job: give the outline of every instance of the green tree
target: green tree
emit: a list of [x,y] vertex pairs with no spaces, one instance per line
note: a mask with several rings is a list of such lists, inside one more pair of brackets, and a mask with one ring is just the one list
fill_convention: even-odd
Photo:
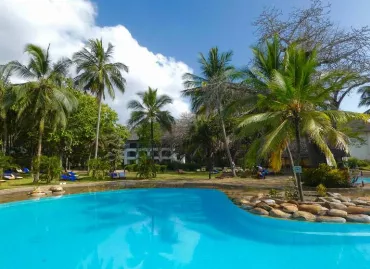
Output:
[[[369,107],[370,105],[370,86],[365,86],[358,89],[358,93],[360,93],[361,94],[360,99],[359,107]],[[368,109],[363,113],[370,114],[370,109]]]
[[25,49],[30,58],[26,66],[17,61],[10,62],[8,65],[20,78],[28,80],[27,82],[19,84],[13,89],[15,99],[13,99],[14,103],[17,107],[18,116],[31,116],[30,120],[38,125],[38,137],[36,158],[37,162],[36,170],[34,176],[34,182],[38,182],[40,173],[39,170],[40,159],[42,152],[42,142],[45,126],[54,127],[59,125],[66,126],[68,115],[73,109],[77,107],[77,100],[70,89],[66,86],[65,79],[71,62],[67,59],[62,59],[52,65],[49,53],[49,47],[45,50],[36,45],[28,44]]
[[220,145],[218,135],[220,133],[218,121],[216,118],[209,118],[201,116],[194,120],[188,132],[187,138],[185,141],[187,148],[194,154],[199,153],[207,158],[207,165],[209,173],[209,179],[211,179],[213,169],[214,161],[214,156],[216,152],[220,149]]
[[112,63],[114,48],[114,46],[109,42],[108,47],[105,51],[102,40],[96,39],[97,40],[90,39],[85,48],[73,55],[73,60],[77,66],[76,70],[78,75],[75,79],[76,83],[86,91],[89,91],[96,96],[99,104],[97,125],[96,130],[95,153],[94,157],[98,158],[99,135],[102,101],[105,98],[106,92],[113,100],[115,96],[115,88],[123,93],[125,89],[125,85],[126,81],[122,75],[121,71],[128,72],[128,68],[125,64],[118,62]]
[[[151,129],[149,124],[141,124],[143,125],[138,125],[135,129],[135,131],[139,139],[140,146],[143,148],[149,148],[151,145],[151,140],[152,142],[151,135]],[[153,141],[155,145],[159,145],[161,144],[162,132],[163,134],[160,124],[156,121],[153,126]]]
[[136,94],[141,98],[141,101],[131,100],[128,105],[128,108],[133,110],[130,117],[129,121],[129,125],[135,128],[140,125],[150,125],[151,149],[151,153],[153,163],[154,161],[154,124],[157,123],[164,129],[170,132],[175,121],[173,117],[168,110],[163,110],[163,107],[167,105],[172,103],[172,99],[166,95],[157,95],[157,89],[153,89],[149,87],[147,92],[140,92]]
[[[288,47],[284,54],[281,70],[274,70],[271,78],[267,83],[269,93],[265,95],[259,95],[256,105],[256,113],[244,116],[240,125],[246,132],[262,131],[262,137],[253,143],[250,152],[257,152],[259,156],[269,157],[273,170],[279,170],[281,166],[281,159],[283,151],[287,150],[291,158],[292,165],[301,163],[301,143],[302,137],[308,137],[323,152],[330,163],[335,166],[335,159],[327,143],[348,151],[348,136],[334,128],[332,124],[342,124],[352,119],[363,117],[359,113],[321,109],[327,107],[326,103],[331,93],[336,90],[335,85],[328,85],[331,80],[332,73],[319,76],[316,51],[307,54],[303,49],[294,44]],[[293,141],[298,146],[294,162],[291,155],[289,146]],[[297,176],[297,183],[300,199],[303,200],[302,184]]]
[[240,75],[235,68],[231,65],[231,61],[233,53],[231,51],[222,53],[220,53],[217,47],[210,49],[207,59],[201,52],[200,55],[199,60],[202,76],[195,75],[187,72],[183,77],[185,90],[183,92],[183,96],[190,97],[193,111],[198,114],[204,112],[208,114],[215,112],[218,116],[220,123],[223,136],[224,144],[229,162],[232,169],[233,176],[236,176],[235,167],[230,150],[229,143],[229,137],[227,136],[225,124],[225,109],[230,102],[235,86],[234,82]]
[[7,93],[8,93],[11,86],[10,79],[9,81],[11,74],[11,67],[10,69],[8,65],[4,65],[0,66],[0,122],[2,127],[0,130],[2,146],[2,150],[4,154],[6,153],[7,143],[7,125],[6,118],[7,110],[5,106],[4,106]]

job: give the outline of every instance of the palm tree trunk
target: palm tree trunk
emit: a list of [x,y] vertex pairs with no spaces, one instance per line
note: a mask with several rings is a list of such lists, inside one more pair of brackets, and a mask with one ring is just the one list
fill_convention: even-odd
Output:
[[6,119],[4,119],[4,123],[3,138],[3,152],[5,156],[7,153],[8,135],[7,124]]
[[[300,165],[301,161],[301,139],[300,132],[299,119],[300,118],[296,117],[295,122],[295,135],[297,146],[297,152],[295,164]],[[302,201],[304,200],[303,191],[302,187],[301,178],[300,174],[296,174],[297,184],[298,191],[300,200]],[[294,170],[293,166],[292,167]]]
[[98,118],[96,130],[96,134],[95,149],[95,153],[94,158],[97,159],[98,157],[98,150],[99,140],[100,124],[101,116],[102,98],[102,94],[100,93],[98,97],[99,108],[98,111]]
[[235,167],[234,163],[232,159],[231,153],[229,147],[228,138],[226,132],[224,121],[222,116],[220,115],[219,115],[220,117],[221,125],[224,138],[225,146],[227,154],[232,171],[233,177],[236,177]]
[[39,133],[37,150],[36,159],[36,163],[35,168],[34,181],[32,182],[36,183],[39,181],[40,173],[40,165],[42,149],[42,139],[44,130],[44,126],[45,122],[44,117],[42,117],[39,124]]
[[151,151],[152,161],[154,164],[154,130],[153,121],[152,118],[150,123],[151,125]]

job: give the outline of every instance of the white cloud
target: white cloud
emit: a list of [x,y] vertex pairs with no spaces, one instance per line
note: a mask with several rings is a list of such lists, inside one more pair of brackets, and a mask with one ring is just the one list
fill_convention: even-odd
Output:
[[54,60],[62,56],[70,57],[74,52],[79,50],[87,39],[102,37],[104,42],[111,42],[115,47],[115,61],[120,61],[129,66],[130,72],[125,76],[127,80],[127,86],[125,94],[117,93],[114,101],[109,99],[105,101],[119,113],[121,123],[125,123],[129,116],[129,112],[126,106],[128,101],[134,98],[136,92],[146,90],[148,86],[158,88],[159,94],[167,94],[174,99],[174,103],[167,108],[176,116],[188,111],[188,105],[181,97],[182,82],[181,77],[184,72],[193,72],[186,64],[160,54],[154,54],[147,48],[141,46],[124,26],[120,25],[112,27],[100,27],[95,24],[95,18],[97,14],[97,8],[89,0],[65,0],[61,1],[45,0],[1,0],[0,5],[0,64],[16,59],[22,61],[26,60],[23,51],[25,44],[33,43],[46,47],[51,44],[50,51]]

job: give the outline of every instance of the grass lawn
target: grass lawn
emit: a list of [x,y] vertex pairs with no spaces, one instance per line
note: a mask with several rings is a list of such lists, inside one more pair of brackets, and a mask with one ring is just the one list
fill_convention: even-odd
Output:
[[[165,173],[158,173],[156,178],[152,180],[175,180],[208,179],[208,172],[186,172],[183,174],[179,174],[176,172],[167,172]],[[9,180],[0,183],[0,189],[5,189],[21,187],[32,186],[41,186],[46,184],[42,182],[36,183],[38,184],[33,183],[33,178],[29,175],[23,175],[24,177],[23,179]],[[70,184],[76,184],[90,182],[97,182],[108,181],[113,180],[109,177],[107,177],[103,180],[98,181],[93,179],[89,177],[86,171],[82,171],[77,173],[79,176],[79,180],[75,181],[64,181]],[[136,177],[136,172],[126,172],[126,179],[131,180],[135,180],[140,179]],[[59,184],[59,181],[54,181],[48,184]],[[211,177],[213,178],[216,176],[214,175]]]

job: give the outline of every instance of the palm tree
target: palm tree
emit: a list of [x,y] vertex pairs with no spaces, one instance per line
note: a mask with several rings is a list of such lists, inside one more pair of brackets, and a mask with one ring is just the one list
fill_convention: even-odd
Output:
[[172,99],[166,95],[157,95],[157,89],[152,89],[150,86],[146,92],[140,92],[136,94],[141,98],[141,101],[131,100],[128,104],[128,108],[133,110],[130,117],[129,121],[129,125],[134,128],[139,125],[143,125],[150,124],[151,144],[151,149],[152,161],[154,161],[154,123],[158,123],[164,130],[170,131],[175,121],[173,117],[168,110],[162,110],[164,106],[172,103]]
[[18,116],[32,116],[32,120],[38,125],[38,140],[35,167],[36,172],[34,176],[34,182],[38,182],[39,178],[39,168],[42,151],[42,142],[45,126],[55,127],[58,125],[65,126],[67,121],[67,116],[77,105],[77,100],[70,89],[66,86],[66,82],[65,78],[67,74],[71,61],[67,59],[62,59],[52,65],[49,53],[49,46],[46,51],[37,45],[29,44],[25,46],[25,52],[29,55],[30,59],[27,65],[23,65],[17,61],[10,62],[8,65],[19,77],[29,81],[24,83],[16,84],[13,89],[14,97],[13,103],[17,108]]
[[[245,115],[239,126],[247,132],[262,131],[263,135],[253,143],[250,152],[258,152],[258,155],[270,158],[270,163],[274,170],[280,170],[282,154],[287,149],[293,166],[301,163],[301,143],[302,137],[306,137],[315,144],[325,155],[329,163],[335,166],[335,159],[327,143],[348,152],[348,136],[334,128],[333,124],[342,124],[352,119],[362,118],[362,114],[333,110],[323,110],[330,95],[336,88],[328,84],[332,74],[318,75],[316,51],[307,54],[304,50],[292,44],[285,51],[281,70],[273,70],[273,75],[267,83],[269,94],[259,96],[256,106],[258,113]],[[297,149],[294,162],[289,146],[292,142],[296,143]],[[300,198],[303,201],[302,186],[300,180],[295,174]]]
[[185,90],[183,92],[184,97],[190,97],[193,111],[198,114],[201,113],[206,113],[209,115],[214,112],[219,116],[224,142],[224,145],[230,165],[232,169],[233,176],[236,176],[234,163],[230,152],[229,139],[226,132],[225,123],[225,108],[231,100],[231,96],[234,94],[235,86],[234,82],[240,74],[236,70],[230,63],[232,58],[233,53],[231,51],[220,53],[217,47],[215,47],[210,49],[207,59],[201,52],[199,56],[199,63],[201,67],[201,76],[196,75],[189,73],[184,74],[183,78]]
[[203,154],[207,157],[209,174],[209,178],[210,180],[213,168],[214,156],[217,151],[220,147],[218,141],[219,127],[216,123],[217,120],[214,118],[199,116],[193,122],[189,129],[188,134],[185,140],[185,143],[194,156],[197,153]]
[[96,130],[95,153],[95,160],[98,156],[99,138],[99,134],[101,115],[102,100],[105,99],[106,91],[113,100],[115,96],[115,88],[124,93],[126,81],[122,75],[121,71],[128,72],[128,67],[124,64],[120,62],[112,63],[114,48],[114,46],[109,42],[108,47],[105,51],[103,44],[102,39],[90,39],[85,48],[73,55],[73,61],[76,63],[77,67],[76,71],[78,75],[75,79],[76,84],[83,88],[85,91],[89,91],[96,96],[99,104],[97,125]]
[[10,79],[10,77],[12,73],[12,71],[10,67],[6,65],[1,65],[0,68],[0,123],[1,121],[3,126],[2,130],[0,130],[1,135],[2,133],[2,150],[4,154],[6,153],[7,143],[7,133],[6,112],[6,107],[4,106],[5,102],[6,95],[11,86]]
[[[370,86],[363,86],[365,87],[361,87],[358,91],[361,95],[360,100],[359,107],[369,107],[370,105]],[[363,113],[370,114],[370,108]]]

